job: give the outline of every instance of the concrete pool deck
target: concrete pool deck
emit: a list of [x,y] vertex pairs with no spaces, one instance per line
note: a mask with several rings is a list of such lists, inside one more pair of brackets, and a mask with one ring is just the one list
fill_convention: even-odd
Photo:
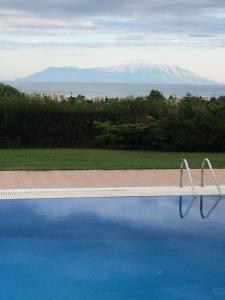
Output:
[[[9,189],[44,189],[77,188],[100,188],[133,187],[158,187],[162,186],[166,187],[179,186],[179,170],[108,170],[110,171],[102,170],[81,170],[76,171],[0,171],[0,190]],[[215,171],[219,184],[225,185],[225,169],[216,169]],[[191,171],[194,182],[195,185],[200,186],[200,181],[201,171],[196,169]],[[205,172],[205,185],[213,185],[214,183],[210,173],[207,169]],[[185,175],[184,182],[187,186],[189,184]]]

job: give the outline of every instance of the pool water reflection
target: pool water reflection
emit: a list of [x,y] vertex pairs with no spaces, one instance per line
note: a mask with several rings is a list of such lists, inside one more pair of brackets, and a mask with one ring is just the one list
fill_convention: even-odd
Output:
[[[211,299],[225,299],[225,233],[225,203],[223,199],[216,204],[218,198],[210,196],[203,199],[198,198],[192,201],[192,197],[148,197],[101,198],[48,200],[28,200],[0,201],[0,278],[1,282],[0,299],[30,300],[35,299],[56,300],[67,299],[103,300],[174,299]],[[200,212],[201,204],[205,217],[214,205],[215,207],[208,218],[202,219]],[[181,218],[180,211],[181,205],[186,218]]]

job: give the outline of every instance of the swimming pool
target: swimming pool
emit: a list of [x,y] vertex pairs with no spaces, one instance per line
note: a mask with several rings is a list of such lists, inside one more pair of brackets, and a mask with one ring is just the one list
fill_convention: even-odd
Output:
[[225,299],[225,203],[223,199],[217,203],[217,196],[206,196],[202,199],[198,198],[192,202],[192,197],[187,196],[179,197],[168,197],[136,197],[35,200],[0,200],[0,300],[31,300],[36,299],[53,300],[116,300],[183,299],[190,300]]

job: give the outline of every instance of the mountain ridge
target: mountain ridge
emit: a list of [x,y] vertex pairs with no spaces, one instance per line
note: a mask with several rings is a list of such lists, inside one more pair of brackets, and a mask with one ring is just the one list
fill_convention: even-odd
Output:
[[151,64],[123,64],[110,67],[96,67],[92,68],[70,67],[49,67],[41,71],[22,78],[17,78],[16,81],[50,82],[66,82],[89,83],[127,83],[157,84],[217,84],[217,82],[202,77],[190,71],[175,65]]

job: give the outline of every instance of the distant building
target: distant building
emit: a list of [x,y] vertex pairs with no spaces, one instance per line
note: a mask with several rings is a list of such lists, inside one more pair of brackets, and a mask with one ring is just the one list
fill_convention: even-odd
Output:
[[105,101],[105,97],[99,96],[95,96],[97,97],[91,97],[90,100],[94,102],[100,102]]

